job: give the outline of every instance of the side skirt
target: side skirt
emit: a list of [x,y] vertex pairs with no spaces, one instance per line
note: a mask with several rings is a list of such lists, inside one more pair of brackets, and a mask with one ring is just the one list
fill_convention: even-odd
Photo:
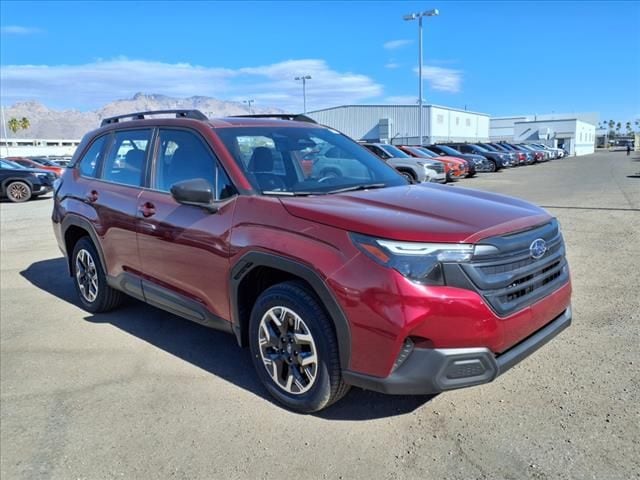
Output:
[[214,329],[232,333],[232,323],[211,313],[200,303],[173,291],[130,273],[125,272],[115,277],[108,277],[107,282],[110,286],[146,303],[186,319]]

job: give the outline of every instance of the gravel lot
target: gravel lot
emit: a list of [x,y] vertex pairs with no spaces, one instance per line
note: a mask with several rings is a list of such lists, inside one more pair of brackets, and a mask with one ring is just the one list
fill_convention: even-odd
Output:
[[472,187],[523,197],[546,208],[562,222],[574,283],[574,325],[551,343],[492,384],[433,397],[391,397],[354,389],[344,400],[316,416],[293,414],[273,404],[257,381],[247,352],[237,348],[233,337],[201,327],[135,301],[110,315],[92,315],[80,309],[49,224],[50,197],[20,205],[1,203],[0,475],[3,479],[30,478],[92,479],[113,478],[282,478],[291,474],[301,478],[512,479],[628,479],[640,476],[640,159],[607,152],[490,174],[463,181],[451,188]]

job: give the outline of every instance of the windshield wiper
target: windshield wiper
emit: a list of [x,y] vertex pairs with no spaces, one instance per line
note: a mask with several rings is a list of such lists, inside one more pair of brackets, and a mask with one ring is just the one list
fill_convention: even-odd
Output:
[[326,192],[328,194],[342,193],[347,192],[372,189],[381,188],[387,187],[385,183],[372,183],[370,184],[360,184],[333,190]]
[[325,193],[321,192],[300,191],[262,191],[262,195],[285,196],[302,196],[317,195],[321,195]]

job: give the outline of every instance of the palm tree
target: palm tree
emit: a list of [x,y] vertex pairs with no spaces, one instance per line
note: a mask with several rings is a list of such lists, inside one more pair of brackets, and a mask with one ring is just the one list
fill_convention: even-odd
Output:
[[24,117],[23,116],[20,120],[20,128],[24,130],[28,129],[30,126],[30,122],[28,118]]
[[11,118],[7,123],[8,128],[15,134],[21,127],[20,122],[19,120],[15,118]]
[[619,137],[620,133],[620,130],[622,127],[621,123],[619,122],[617,122],[615,129],[616,127],[616,133]]
[[632,131],[631,122],[629,121],[627,121],[625,125],[626,131],[627,129],[627,134],[631,134],[633,130]]
[[640,119],[636,119],[635,122],[634,121],[637,130],[640,131]]

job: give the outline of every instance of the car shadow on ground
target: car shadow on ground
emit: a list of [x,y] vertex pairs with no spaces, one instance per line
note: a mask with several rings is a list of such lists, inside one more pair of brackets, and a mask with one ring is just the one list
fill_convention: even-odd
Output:
[[[240,349],[233,335],[213,330],[163,311],[129,297],[125,304],[116,311],[105,314],[88,314],[84,320],[93,323],[108,323],[208,372],[220,377],[268,401],[273,401],[258,380],[247,349]],[[434,396],[389,396],[353,388],[345,398],[316,415],[327,420],[366,420],[394,416],[412,412],[430,400]],[[64,258],[37,261],[19,273],[35,286],[73,305],[78,305],[77,295]]]

